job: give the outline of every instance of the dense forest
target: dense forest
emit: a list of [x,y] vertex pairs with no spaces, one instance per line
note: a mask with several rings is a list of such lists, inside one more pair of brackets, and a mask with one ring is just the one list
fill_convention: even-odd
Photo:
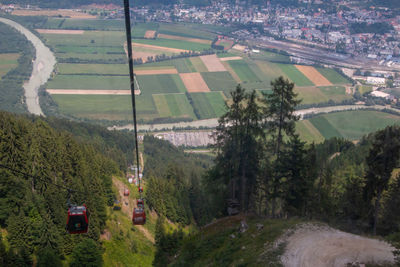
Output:
[[[97,243],[105,226],[106,216],[106,204],[112,204],[111,175],[120,172],[117,163],[101,154],[94,146],[82,143],[77,140],[70,134],[52,129],[49,124],[39,118],[12,115],[1,111],[0,116],[0,164],[5,167],[0,168],[0,207],[0,221],[1,227],[7,229],[6,243],[0,242],[0,261],[2,266],[31,266],[34,254],[38,259],[38,266],[46,266],[49,257],[56,262],[71,254],[71,266],[79,266],[73,262],[80,261],[82,251],[89,250],[102,256]],[[67,205],[68,201],[79,205],[85,204],[89,207],[90,217],[90,226],[88,234],[84,236],[74,236],[67,234],[65,229]]]
[[6,24],[0,23],[0,36],[3,36],[0,40],[0,53],[18,53],[21,55],[18,59],[18,66],[10,71],[0,79],[0,109],[19,113],[27,111],[24,101],[24,92],[23,85],[24,81],[29,79],[32,71],[32,61],[34,58],[34,49],[31,43],[21,34]]

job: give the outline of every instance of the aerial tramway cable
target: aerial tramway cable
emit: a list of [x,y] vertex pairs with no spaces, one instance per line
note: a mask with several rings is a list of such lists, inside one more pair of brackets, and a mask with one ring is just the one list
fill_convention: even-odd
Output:
[[[124,4],[125,22],[127,42],[128,59],[129,67],[130,85],[132,105],[133,116],[134,128],[135,148],[136,152],[137,176],[138,181],[139,189],[141,188],[141,180],[139,176],[140,169],[139,160],[138,138],[137,133],[137,122],[136,113],[135,88],[135,79],[133,69],[132,43],[131,38],[131,32],[129,0],[124,0]],[[133,213],[132,220],[134,224],[144,224],[146,220],[146,217],[143,204],[142,195],[143,190],[139,190],[140,197],[138,201],[140,200],[141,206],[136,209],[134,209]]]

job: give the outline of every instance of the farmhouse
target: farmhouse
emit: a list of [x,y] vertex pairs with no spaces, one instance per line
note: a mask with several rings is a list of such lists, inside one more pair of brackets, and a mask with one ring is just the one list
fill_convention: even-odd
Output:
[[390,94],[379,91],[372,91],[371,94],[372,96],[377,97],[388,99],[390,98]]

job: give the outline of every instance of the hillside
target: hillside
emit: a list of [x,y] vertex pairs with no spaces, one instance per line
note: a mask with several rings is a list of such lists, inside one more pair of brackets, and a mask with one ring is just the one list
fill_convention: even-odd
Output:
[[[184,240],[182,248],[169,266],[294,266],[342,266],[349,263],[360,264],[380,264],[387,263],[383,266],[394,266],[394,257],[392,253],[393,248],[388,243],[351,234],[336,230],[324,224],[318,223],[306,223],[302,220],[298,219],[283,220],[279,219],[265,219],[254,217],[236,216],[221,219],[201,229],[199,233]],[[240,232],[242,222],[246,222],[249,228]]]

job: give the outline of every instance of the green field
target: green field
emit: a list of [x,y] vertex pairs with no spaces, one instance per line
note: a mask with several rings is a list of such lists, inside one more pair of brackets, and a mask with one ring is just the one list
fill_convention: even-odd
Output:
[[336,71],[337,70],[326,68],[316,68],[318,71],[319,72],[333,84],[347,84],[351,83],[348,79],[341,74]]
[[220,58],[232,57],[241,56],[241,54],[237,53],[230,52],[226,52],[224,53],[219,53],[216,55]]
[[193,109],[188,100],[185,94],[173,94],[153,95],[160,117],[172,117],[189,118],[196,119]]
[[132,115],[131,96],[114,96],[92,95],[89,96],[85,95],[52,95],[52,98],[57,102],[60,112],[77,117],[84,117],[94,119],[130,120]]
[[87,46],[91,47],[100,46],[106,47],[113,46],[118,46],[122,47],[123,44],[126,40],[125,31],[85,31],[84,34],[68,35],[70,34],[40,34],[46,39],[46,43],[54,47],[58,45],[69,46]]
[[314,126],[309,120],[303,120],[296,122],[296,133],[298,133],[301,139],[309,143],[315,142],[316,143],[320,143],[324,141],[324,138],[320,132]]
[[258,60],[268,61],[273,62],[286,63],[290,63],[290,58],[289,56],[276,53],[262,50],[260,50],[260,53],[252,53],[250,57],[251,59]]
[[124,30],[125,28],[124,20],[120,19],[107,20],[103,19],[76,19],[52,18],[48,18],[46,24],[44,24],[43,28],[60,29],[83,30],[101,30],[110,31],[108,30],[119,31]]
[[127,64],[74,64],[60,63],[62,64],[58,64],[58,70],[60,74],[99,74],[103,75],[107,74],[112,75],[129,75],[129,69]]
[[258,81],[260,80],[254,72],[245,61],[241,60],[235,60],[233,61],[229,61],[229,64],[242,81]]
[[55,52],[60,53],[72,53],[93,54],[120,54],[121,56],[125,56],[125,53],[122,45],[118,46],[106,46],[108,47],[100,46],[77,46],[67,45],[69,46],[61,45],[57,45],[53,48],[55,48]]
[[362,110],[358,111],[351,111],[339,112],[321,115],[314,117],[309,120],[318,131],[327,139],[334,137],[343,137],[347,139],[356,140],[368,133],[382,129],[389,125],[400,124],[400,116],[399,116],[377,111],[371,111]]
[[208,70],[206,66],[204,64],[200,57],[191,57],[190,60],[192,64],[195,69],[195,72],[207,72]]
[[286,78],[288,78],[287,76],[281,69],[277,64],[265,61],[257,60],[255,62],[260,70],[262,71],[264,79],[271,81],[274,80],[280,76],[282,76]]
[[158,23],[153,22],[139,23],[141,22],[136,22],[131,26],[132,28],[132,36],[133,38],[140,37],[144,37],[146,31],[150,30],[157,31],[159,26]]
[[123,54],[94,54],[74,53],[56,53],[55,55],[57,59],[75,59],[74,63],[75,62],[86,61],[90,61],[103,60],[107,62],[107,61],[111,63],[114,60],[120,61],[121,60],[125,60],[127,63],[127,57]]
[[183,93],[187,91],[182,81],[179,76],[180,75],[174,74],[161,74],[159,75],[145,75],[137,76],[137,78],[142,94],[149,95],[156,93],[164,94],[169,93]]
[[314,84],[304,75],[293,65],[287,64],[277,64],[281,69],[287,76],[292,82],[294,82],[296,86],[313,86]]
[[100,89],[111,90],[125,90],[129,89],[130,84],[128,76],[105,76],[83,75],[57,75],[54,79],[49,81],[46,88],[53,89],[95,89],[102,90]]
[[199,116],[199,119],[206,119],[213,118],[221,116],[224,112],[224,100],[220,92],[210,92],[208,93],[191,93],[190,95],[193,101],[193,108]]
[[223,91],[226,96],[230,98],[230,92],[234,90],[236,90],[235,89],[237,85],[236,81],[234,80],[229,72],[203,72],[201,74],[206,83],[212,92],[213,91]]
[[0,79],[7,73],[18,66],[18,62],[19,54],[17,53],[8,53],[4,54],[0,54]]
[[134,39],[133,42],[135,43],[139,43],[152,45],[164,47],[182,49],[192,51],[200,51],[210,49],[211,47],[210,45],[206,44],[197,43],[179,40],[166,39],[162,38],[158,38],[154,40],[152,39]]
[[373,86],[365,85],[357,85],[357,88],[361,95],[363,95],[363,94],[371,92],[373,90]]
[[212,40],[215,38],[216,34],[206,31],[199,29],[195,26],[193,26],[197,24],[177,23],[160,23],[159,26],[158,32],[160,33],[174,35],[191,38],[196,38],[201,39]]
[[191,58],[183,58],[179,59],[171,60],[171,62],[175,67],[178,71],[180,73],[185,73],[196,72],[196,69],[192,63],[193,62],[189,59]]
[[352,97],[351,95],[347,95],[345,87],[341,86],[323,86],[321,87],[296,87],[295,90],[299,94],[299,98],[302,99],[302,104],[320,103],[327,102],[331,100],[336,102],[340,102],[347,99],[351,99]]

